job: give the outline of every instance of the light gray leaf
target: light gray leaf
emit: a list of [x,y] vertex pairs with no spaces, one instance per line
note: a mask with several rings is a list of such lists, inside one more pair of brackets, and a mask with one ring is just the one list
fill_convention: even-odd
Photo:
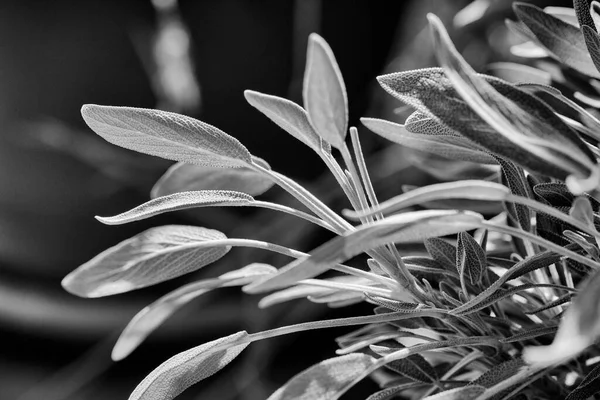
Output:
[[311,252],[309,256],[298,259],[280,269],[277,274],[244,287],[243,290],[248,293],[257,293],[281,288],[295,283],[303,279],[314,277],[329,269],[332,264],[342,262],[370,249],[387,244],[420,241],[432,237],[453,234],[478,227],[484,217],[476,213],[468,212],[437,210],[424,210],[394,215],[367,225],[363,225],[352,231],[347,232],[344,236],[339,236],[327,242]]
[[96,219],[105,224],[110,225],[116,225],[123,224],[148,218],[164,213],[192,208],[205,207],[246,206],[254,202],[253,197],[244,193],[230,191],[214,190],[203,190],[199,191],[183,192],[156,198],[123,213],[110,217],[101,217],[97,216]]
[[66,276],[62,282],[63,287],[69,292],[82,297],[102,297],[126,292],[155,284],[189,273],[212,263],[222,257],[229,251],[230,247],[212,243],[227,238],[219,231],[193,226],[168,225],[149,229],[104,251]]
[[487,66],[493,75],[508,82],[517,84],[518,83],[532,83],[544,85],[551,85],[552,81],[551,75],[548,72],[526,65],[508,62],[496,62]]
[[361,122],[370,130],[386,139],[409,148],[435,154],[439,156],[453,160],[467,161],[485,164],[496,164],[496,162],[490,154],[483,151],[476,145],[465,138],[459,136],[445,135],[436,135],[412,133],[407,130],[405,126],[384,120],[372,118],[361,118]]
[[196,298],[214,289],[226,286],[243,285],[248,283],[260,276],[276,272],[277,268],[264,264],[252,264],[243,268],[229,272],[217,278],[203,280],[185,285],[163,296],[137,313],[122,332],[113,349],[111,357],[115,361],[122,360],[130,354],[159,326],[182,307]]
[[489,370],[472,382],[473,385],[478,385],[486,388],[490,388],[499,383],[515,375],[525,364],[521,358],[516,358],[518,359],[509,360],[495,366]]
[[348,117],[348,103],[346,91],[342,76],[332,51],[323,38],[314,33],[309,36],[306,68],[303,85],[303,96],[304,106],[308,114],[309,121],[319,135],[333,146],[337,148],[342,148],[347,133]]
[[576,219],[593,228],[594,228],[594,214],[592,206],[590,202],[587,198],[583,196],[579,196],[574,200],[570,210],[569,215]]
[[294,137],[313,149],[319,153],[321,147],[329,148],[329,144],[321,139],[310,123],[308,115],[304,109],[295,103],[286,99],[249,90],[244,91],[245,99],[254,107],[260,111],[279,126]]
[[128,400],[171,400],[177,396],[192,385],[214,374],[226,366],[246,348],[249,342],[236,345],[249,335],[244,330],[229,336],[201,345],[178,354],[166,361],[154,370],[138,385],[130,396]]
[[[406,118],[404,127],[408,132],[420,134],[439,136],[446,136],[461,137],[460,135],[452,130],[435,119],[424,114],[418,111],[416,111]],[[478,146],[473,143],[469,143],[469,148],[478,148]]]
[[[240,192],[248,194],[252,196],[257,196],[264,193],[275,184],[272,180],[257,172],[249,168],[244,167],[236,168],[218,168],[210,166],[201,166],[193,164],[181,163],[176,163],[168,169],[166,173],[159,179],[152,189],[151,194],[151,198],[155,198],[181,192],[203,190],[228,190]],[[271,169],[266,163],[267,169]],[[256,162],[256,156],[253,160]]]
[[174,113],[157,110],[137,108],[93,105],[84,105],[81,111],[85,121],[92,130],[109,142],[128,149],[176,161],[214,167],[240,167],[252,163],[252,157],[246,148],[237,140],[215,127],[192,118]]
[[576,27],[553,16],[546,13],[541,9],[534,5],[523,3],[513,3],[513,9],[519,20],[523,22],[535,36],[538,41],[548,50],[549,54],[566,65],[590,77],[600,78],[600,75],[594,66],[587,49],[585,41],[580,30]]
[[474,400],[484,392],[485,388],[481,386],[472,385],[468,385],[463,387],[447,390],[442,392],[434,395],[423,398],[423,400]]
[[374,364],[375,358],[365,354],[352,353],[347,355],[333,358],[323,361],[311,367],[294,377],[269,397],[268,400],[333,400],[337,399],[358,379],[364,376],[365,372]]

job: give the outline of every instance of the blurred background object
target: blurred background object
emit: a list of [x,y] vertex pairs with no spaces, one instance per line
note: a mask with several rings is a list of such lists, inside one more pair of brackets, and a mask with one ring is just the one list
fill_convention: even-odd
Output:
[[[308,33],[319,32],[333,48],[348,89],[351,123],[359,128],[378,195],[382,200],[402,191],[402,185],[418,185],[451,178],[418,167],[426,156],[386,143],[359,125],[360,116],[375,116],[403,122],[407,114],[376,85],[375,77],[384,72],[435,66],[425,16],[431,10],[443,18],[460,50],[476,69],[482,71],[490,63],[515,57],[507,51],[515,42],[502,21],[511,15],[510,0],[477,0],[466,8],[468,1],[275,0],[257,2],[248,0],[199,1],[189,0],[107,0],[38,2],[9,0],[0,3],[0,243],[0,400],[125,399],[138,382],[157,365],[177,352],[242,328],[252,331],[310,319],[311,315],[346,316],[372,311],[365,305],[337,311],[300,301],[292,308],[256,309],[256,299],[227,290],[196,301],[166,323],[132,357],[113,365],[109,355],[116,336],[136,312],[161,295],[198,275],[207,276],[257,260],[281,266],[285,259],[237,248],[221,262],[198,274],[130,294],[104,299],[79,299],[63,291],[59,283],[63,276],[99,252],[147,228],[168,223],[197,224],[221,230],[229,236],[268,240],[306,251],[327,237],[309,225],[276,213],[228,208],[173,214],[119,227],[105,226],[94,220],[93,215],[113,215],[148,200],[151,187],[171,163],[124,150],[99,139],[84,125],[78,110],[86,103],[159,108],[198,117],[237,138],[254,154],[267,160],[274,169],[302,182],[336,209],[347,207],[340,193],[329,191],[333,181],[313,154],[246,103],[242,90],[251,89],[301,102],[301,90]],[[334,330],[258,343],[224,373],[188,391],[180,398],[263,399],[294,374],[335,351],[334,338],[345,330]],[[467,165],[448,165],[449,170],[470,176],[494,173],[474,169]],[[264,197],[284,203],[290,200],[275,188]],[[351,393],[364,399],[372,384],[368,381]],[[313,344],[311,352],[303,351],[308,342]]]

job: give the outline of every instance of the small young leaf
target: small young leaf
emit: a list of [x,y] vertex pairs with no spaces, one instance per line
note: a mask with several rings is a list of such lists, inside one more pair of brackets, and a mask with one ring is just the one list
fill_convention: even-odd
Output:
[[101,253],[66,276],[62,282],[63,287],[69,292],[82,297],[102,297],[126,292],[159,283],[191,272],[210,264],[224,256],[231,247],[220,245],[210,247],[211,242],[226,239],[225,235],[218,231],[199,227],[189,226],[168,225],[149,229]]
[[456,271],[456,247],[440,238],[429,238],[424,241],[425,248],[429,254],[434,260],[438,262],[448,270],[452,271]]
[[307,111],[309,120],[317,133],[334,147],[339,148],[343,146],[347,131],[348,119],[348,103],[346,91],[342,76],[332,51],[323,38],[313,33],[309,37],[306,67],[303,86],[303,96],[304,106]]
[[412,133],[407,130],[404,126],[380,119],[368,118],[361,118],[361,122],[369,129],[375,133],[393,142],[407,147],[413,149],[428,152],[452,160],[466,161],[485,164],[495,164],[496,162],[492,156],[479,148],[468,140],[460,136],[444,135],[436,135]]
[[85,121],[92,130],[109,142],[128,149],[164,158],[171,160],[212,167],[238,167],[247,165],[252,163],[252,157],[246,148],[237,140],[215,127],[192,118],[174,113],[157,110],[136,108],[92,105],[84,105],[81,111]]
[[600,75],[594,66],[587,49],[586,44],[581,32],[578,28],[555,17],[546,13],[541,9],[531,4],[519,3],[514,3],[513,8],[516,15],[533,33],[538,41],[549,51],[550,55],[572,68],[588,76],[600,79]]
[[185,285],[163,296],[137,313],[122,332],[113,349],[111,357],[115,361],[122,360],[138,347],[153,331],[178,310],[186,304],[198,297],[214,289],[226,286],[243,285],[248,283],[260,276],[276,272],[277,268],[264,264],[252,264],[241,269],[229,272],[214,279],[207,279]]
[[181,192],[204,190],[226,190],[240,192],[255,196],[262,194],[268,190],[274,185],[273,181],[262,174],[245,167],[235,168],[220,168],[183,163],[179,162],[170,167],[167,171],[157,182],[152,189],[151,194],[151,198],[155,198]]
[[310,123],[308,115],[304,109],[293,102],[286,99],[249,90],[244,91],[245,99],[254,107],[260,111],[275,123],[287,132],[317,152],[320,152],[321,146],[328,148],[329,144],[321,139]]
[[145,203],[130,210],[112,217],[101,217],[97,216],[96,219],[105,224],[110,225],[114,225],[123,224],[148,218],[164,213],[192,208],[207,207],[244,206],[251,205],[254,201],[253,196],[238,192],[214,190],[204,190],[200,191],[182,192],[162,197],[156,198]]
[[580,196],[575,199],[569,213],[571,216],[593,228],[594,226],[594,214],[592,206],[590,202],[586,197]]
[[584,400],[588,399],[593,396],[600,391],[600,365],[598,365],[590,371],[580,383],[564,400]]
[[458,235],[458,239],[456,255],[456,264],[462,281],[466,275],[471,283],[474,285],[481,283],[482,274],[487,268],[487,263],[485,251],[475,240],[471,235],[465,232],[460,232]]
[[473,385],[468,385],[463,387],[447,390],[442,392],[434,395],[428,396],[421,400],[474,400],[484,392],[485,388],[481,386]]
[[148,375],[135,389],[130,396],[128,400],[171,400],[177,396],[192,385],[214,374],[226,366],[248,346],[249,342],[238,344],[249,335],[244,330],[229,336],[215,340],[180,353],[167,360]]
[[269,397],[268,400],[311,400],[315,399],[324,400],[332,400],[337,399],[355,383],[355,381],[363,377],[365,373],[374,363],[375,359],[369,355],[354,353],[325,360],[307,369],[290,380]]

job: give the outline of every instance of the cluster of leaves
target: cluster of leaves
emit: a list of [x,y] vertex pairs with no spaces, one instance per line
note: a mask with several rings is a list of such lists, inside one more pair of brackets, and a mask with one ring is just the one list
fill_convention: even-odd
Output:
[[[432,399],[587,398],[600,390],[600,348],[593,345],[600,333],[600,287],[599,208],[600,168],[598,164],[600,122],[596,116],[600,71],[599,3],[575,0],[575,10],[556,9],[546,12],[532,5],[515,4],[518,21],[507,24],[528,42],[519,47],[546,59],[545,64],[552,73],[552,82],[539,82],[550,74],[532,67],[510,66],[529,80],[518,83],[476,73],[459,55],[440,21],[433,14],[428,17],[440,67],[388,74],[377,78],[384,90],[415,110],[403,125],[366,117],[361,122],[373,132],[393,142],[453,160],[484,166],[496,172],[489,179],[448,182],[413,189],[379,204],[365,164],[356,127],[348,127],[347,97],[341,73],[330,48],[318,34],[310,36],[303,92],[304,108],[282,98],[246,90],[247,102],[321,156],[354,209],[336,213],[295,181],[272,170],[265,161],[253,156],[240,142],[213,126],[181,115],[148,109],[87,105],[81,110],[88,125],[110,143],[177,162],[154,187],[150,201],[120,215],[98,219],[105,224],[121,224],[188,207],[259,206],[294,215],[338,235],[307,254],[272,243],[226,236],[219,231],[193,226],[164,226],[150,229],[103,252],[68,275],[62,285],[70,292],[86,298],[113,295],[152,285],[197,270],[225,256],[233,246],[254,247],[283,254],[295,259],[281,268],[255,263],[214,278],[192,282],[162,297],[138,313],[121,334],[112,354],[115,361],[127,356],[168,317],[196,297],[221,287],[240,286],[245,293],[269,293],[259,301],[262,307],[301,298],[339,308],[363,301],[375,305],[373,315],[309,322],[256,333],[239,332],[177,354],[150,373],[134,391],[129,399],[172,399],[193,384],[223,368],[254,341],[307,330],[354,325],[360,327],[337,339],[338,353],[295,376],[268,399],[337,399],[363,378],[371,376],[382,388],[368,400],[383,400],[397,396]],[[307,207],[302,210],[254,199],[276,184]],[[503,212],[488,217],[468,209],[469,204],[501,204]],[[342,263],[364,252],[370,257],[363,270]],[[402,253],[395,244],[423,243],[426,252]],[[337,276],[319,279],[322,272],[337,271]],[[568,90],[566,95],[546,83]]]

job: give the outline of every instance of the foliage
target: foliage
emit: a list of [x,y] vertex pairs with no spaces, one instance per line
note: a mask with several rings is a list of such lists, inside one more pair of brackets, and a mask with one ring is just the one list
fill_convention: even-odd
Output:
[[[224,256],[233,247],[254,247],[283,254],[295,260],[280,268],[254,263],[226,274],[188,284],[150,304],[131,321],[114,347],[113,360],[123,359],[178,308],[205,293],[222,287],[241,286],[245,293],[268,294],[258,303],[263,307],[302,297],[337,308],[364,301],[375,306],[373,315],[309,322],[256,333],[239,332],[180,353],[159,366],[135,389],[130,399],[172,399],[191,385],[225,367],[252,342],[301,331],[354,325],[360,328],[338,338],[339,353],[298,374],[269,399],[337,399],[367,375],[376,377],[382,388],[369,399],[387,399],[398,395],[428,399],[587,398],[600,390],[598,374],[599,347],[593,344],[600,335],[600,232],[599,105],[600,37],[597,32],[599,3],[575,0],[575,9],[542,10],[532,5],[516,3],[514,9],[519,21],[507,24],[527,42],[534,54],[551,58],[552,81],[544,82],[547,72],[528,67],[511,66],[514,71],[526,71],[512,82],[476,73],[458,53],[438,17],[428,15],[440,67],[388,74],[377,79],[388,93],[415,110],[404,125],[371,118],[361,120],[371,131],[393,142],[445,158],[492,168],[495,173],[488,180],[463,180],[415,188],[379,204],[369,177],[356,128],[348,126],[348,100],[340,69],[327,43],[317,35],[310,35],[303,91],[304,108],[285,99],[252,91],[244,93],[249,103],[298,140],[315,151],[331,171],[353,208],[338,214],[292,179],[276,172],[234,138],[215,127],[185,116],[156,110],[92,105],[83,106],[82,115],[90,127],[107,141],[132,150],[178,161],[152,190],[152,200],[117,216],[97,218],[105,224],[121,224],[191,207],[262,207],[294,215],[337,234],[308,254],[272,243],[225,236],[222,232],[191,226],[166,226],[150,229],[104,252],[68,275],[62,283],[66,290],[83,297],[109,296],[154,284],[197,270]],[[303,210],[254,199],[276,184],[303,204]],[[472,202],[502,204],[503,213],[485,216],[467,208]],[[364,252],[370,257],[363,270],[342,263]],[[405,251],[396,244],[421,243],[423,251]],[[338,275],[322,279],[317,276],[333,269]],[[535,82],[518,81],[522,77],[534,77]]]

